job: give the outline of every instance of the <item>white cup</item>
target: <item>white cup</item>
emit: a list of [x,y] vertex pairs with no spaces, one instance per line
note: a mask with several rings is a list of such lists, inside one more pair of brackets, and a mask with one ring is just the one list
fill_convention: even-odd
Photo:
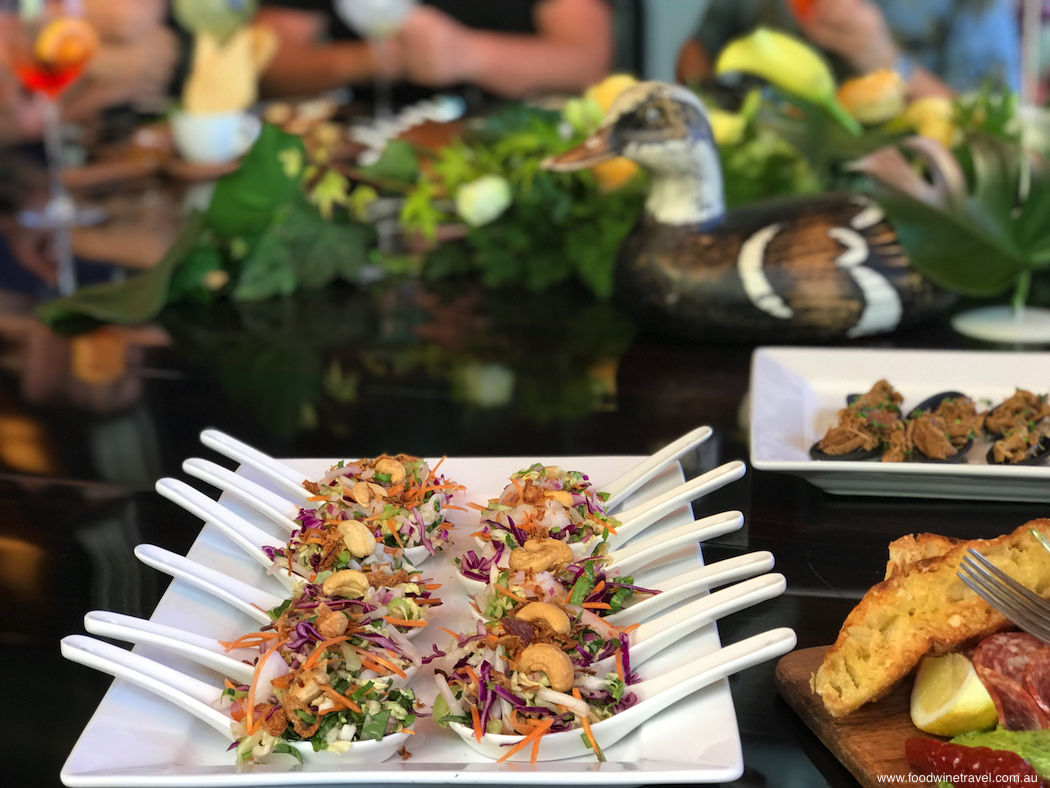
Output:
[[217,113],[191,113],[179,111],[172,116],[172,128],[175,145],[181,157],[190,162],[209,164],[227,163],[241,156],[256,140],[261,130],[261,121],[253,115],[243,112]]

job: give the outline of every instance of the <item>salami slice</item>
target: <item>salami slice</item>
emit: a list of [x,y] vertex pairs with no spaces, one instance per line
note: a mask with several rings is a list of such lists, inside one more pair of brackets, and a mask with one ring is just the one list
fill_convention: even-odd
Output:
[[992,635],[982,640],[975,650],[972,660],[975,666],[981,666],[1000,674],[1019,685],[1023,683],[1025,667],[1033,655],[1048,647],[1032,635],[1021,632],[1008,632]]
[[989,693],[997,710],[1000,724],[1008,730],[1038,730],[1050,727],[1050,720],[1022,685],[1001,674],[982,665],[975,665],[977,675]]
[[1035,653],[1029,661],[1024,674],[1024,687],[1043,711],[1050,717],[1050,648],[1045,647],[1040,651]]

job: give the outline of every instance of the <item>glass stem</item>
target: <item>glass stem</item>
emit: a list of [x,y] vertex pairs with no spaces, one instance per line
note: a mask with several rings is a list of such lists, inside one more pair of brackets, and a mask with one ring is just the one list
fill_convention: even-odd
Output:
[[41,109],[44,121],[44,143],[50,181],[50,198],[51,202],[68,197],[63,180],[63,148],[61,119],[57,102],[43,94],[38,94]]
[[76,270],[71,241],[71,229],[75,221],[75,206],[65,187],[63,177],[63,148],[61,118],[57,102],[40,93],[40,104],[44,121],[44,141],[50,184],[49,200],[45,212],[53,229],[54,237],[54,250],[57,268],[57,288],[60,296],[69,296],[77,290]]
[[1031,271],[1024,271],[1019,275],[1012,299],[1011,306],[1014,318],[1019,319],[1023,312],[1029,293],[1031,282]]
[[390,50],[387,37],[376,37],[371,40],[375,61],[374,87],[375,93],[375,116],[378,121],[389,121],[393,116],[392,93],[392,85],[389,75],[392,65],[389,61],[390,55]]

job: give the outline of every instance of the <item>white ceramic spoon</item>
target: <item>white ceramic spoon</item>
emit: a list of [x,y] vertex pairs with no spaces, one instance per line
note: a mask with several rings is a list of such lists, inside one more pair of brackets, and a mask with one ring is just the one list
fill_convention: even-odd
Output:
[[261,625],[272,622],[266,612],[281,604],[287,598],[269,593],[170,551],[153,545],[144,544],[136,547],[134,551],[137,558],[148,566],[199,589],[230,605]]
[[[680,507],[741,478],[746,473],[746,465],[740,461],[733,461],[689,481],[649,501],[620,513],[616,519],[620,521],[616,534],[610,534],[608,541],[609,548],[614,550],[624,545],[647,528]],[[589,553],[596,541],[595,537],[588,540],[570,545],[575,555],[580,556]],[[488,543],[477,536],[476,544],[483,549]]]
[[[723,617],[779,596],[786,590],[786,580],[782,574],[770,573],[752,578],[714,592],[644,623],[628,635],[630,647],[630,662],[633,669],[683,638]],[[610,671],[615,669],[615,657],[609,657],[591,665],[600,675],[603,670]]]
[[[296,516],[299,508],[316,508],[316,502],[308,499],[313,495],[302,486],[303,479],[301,473],[236,439],[217,430],[204,430],[201,434],[201,440],[205,445],[234,460],[253,468],[263,474],[290,495]],[[280,507],[273,499],[273,493],[269,493],[266,506],[257,506],[247,497],[259,486],[228,471],[223,484],[217,483],[219,476],[196,464],[204,461],[190,460],[186,464],[195,463],[193,469],[184,466],[186,471],[240,497],[266,516],[273,518],[273,512],[277,511],[282,519],[277,523],[287,528],[283,521],[290,509]],[[404,558],[415,568],[432,556],[425,546],[420,545],[403,550]],[[201,473],[209,472],[210,478],[205,478]]]
[[639,581],[637,585],[661,592],[653,596],[634,597],[626,603],[623,609],[617,613],[602,617],[606,621],[615,626],[624,626],[642,621],[677,604],[712,588],[732,583],[771,571],[775,565],[774,554],[764,551],[734,557],[718,562],[652,585],[647,585]]
[[[745,521],[741,512],[733,511],[710,516],[657,535],[631,546],[610,552],[607,556],[606,570],[617,569],[617,576],[626,576],[641,568],[653,563],[677,549],[730,533],[740,529]],[[467,591],[473,595],[483,591],[487,583],[468,577],[457,571],[456,576]],[[509,550],[504,550],[504,559],[509,560]],[[506,560],[500,568],[506,569]]]
[[[136,685],[176,705],[209,725],[230,741],[234,740],[231,728],[231,719],[213,706],[221,696],[222,689],[184,674],[167,666],[104,642],[83,635],[70,635],[61,640],[61,652],[65,658]],[[308,759],[331,765],[338,763],[360,764],[381,762],[392,756],[408,740],[409,734],[399,733],[386,736],[380,741],[356,742],[344,755],[326,751],[315,752],[309,742],[286,742],[300,753],[304,761]]]
[[183,463],[183,470],[188,474],[204,481],[231,495],[251,507],[289,533],[300,528],[300,524],[295,520],[299,515],[300,507],[268,489],[211,461],[192,457]]
[[[104,611],[92,611],[85,615],[85,627],[90,633],[131,643],[150,645],[182,656],[196,663],[212,669],[240,684],[250,684],[254,676],[254,665],[245,664],[242,660],[255,661],[260,655],[257,649],[236,649],[229,652],[216,640],[177,628],[159,624],[145,619]],[[272,659],[265,662],[263,670],[267,672],[266,681],[289,672],[286,665],[281,659]],[[394,675],[389,677],[393,686],[406,686],[418,672],[418,666],[410,665],[404,669],[405,677]]]
[[[176,553],[151,545],[140,545],[135,548],[135,555],[145,564],[161,572],[183,581],[223,601],[244,613],[261,625],[271,621],[266,612],[283,603],[287,597],[274,595],[228,576],[217,570],[204,566]],[[400,632],[404,637],[411,639],[419,635],[426,627],[415,627],[406,632]]]
[[609,512],[619,505],[631,494],[644,484],[652,479],[666,467],[679,459],[694,448],[707,440],[712,434],[710,427],[703,426],[690,432],[669,444],[624,474],[601,487],[601,491],[609,495],[604,508]]
[[[655,584],[646,583],[644,577],[634,580],[636,585],[660,592],[653,596],[634,597],[617,613],[600,617],[608,624],[621,627],[641,622],[677,604],[712,588],[721,586],[769,572],[774,566],[774,556],[768,552],[759,552],[735,557],[711,564]],[[481,614],[472,607],[471,614],[477,620],[483,620]]]
[[[599,746],[604,750],[613,745],[647,720],[677,701],[721,679],[787,653],[796,645],[796,634],[790,629],[780,627],[728,646],[660,676],[632,685],[629,690],[638,696],[638,701],[634,706],[605,720],[592,724],[591,730]],[[581,729],[544,735],[539,744],[538,761],[551,761],[593,754],[581,739]],[[509,747],[521,741],[523,737],[497,734],[484,734],[478,743],[471,728],[453,722],[450,727],[474,750],[487,757],[497,759],[505,755]],[[511,762],[530,761],[532,749],[531,744],[509,758]]]

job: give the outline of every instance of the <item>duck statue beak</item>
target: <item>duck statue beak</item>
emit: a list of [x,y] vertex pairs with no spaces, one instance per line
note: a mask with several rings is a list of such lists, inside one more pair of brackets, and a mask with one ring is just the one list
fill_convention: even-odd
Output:
[[607,126],[600,129],[578,145],[558,155],[549,157],[542,162],[542,166],[546,169],[557,172],[569,172],[589,168],[600,163],[620,156],[612,141],[612,126]]

